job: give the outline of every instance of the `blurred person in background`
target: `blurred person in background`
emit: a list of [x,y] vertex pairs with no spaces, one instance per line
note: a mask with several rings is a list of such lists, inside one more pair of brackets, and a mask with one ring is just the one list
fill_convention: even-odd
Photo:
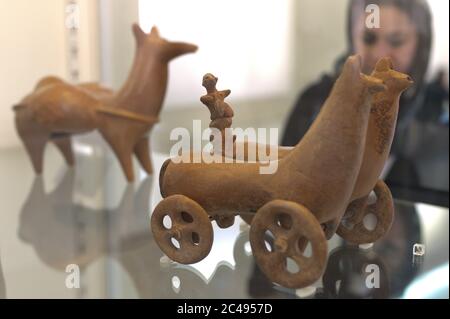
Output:
[[[301,94],[287,120],[282,140],[282,146],[294,146],[299,142],[317,116],[335,81],[347,56],[354,54],[362,55],[363,62],[363,73],[370,74],[379,59],[386,56],[391,57],[395,70],[409,74],[414,80],[414,86],[407,90],[401,97],[397,126],[390,158],[387,163],[385,180],[390,187],[394,196],[414,201],[422,201],[434,204],[448,206],[449,173],[448,168],[448,147],[449,143],[448,128],[448,69],[440,71],[430,83],[426,83],[425,78],[429,63],[432,39],[432,18],[428,3],[421,0],[350,0],[348,9],[347,32],[348,51],[336,61],[334,73],[323,75],[319,81],[306,88]],[[368,4],[378,5],[380,9],[380,28],[366,28],[366,20],[367,14],[365,10]]]

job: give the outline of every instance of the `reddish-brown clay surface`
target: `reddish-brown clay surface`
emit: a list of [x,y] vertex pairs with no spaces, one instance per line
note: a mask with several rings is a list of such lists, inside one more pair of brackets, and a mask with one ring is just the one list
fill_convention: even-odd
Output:
[[[169,160],[164,163],[160,175],[160,187],[164,200],[155,208],[156,217],[152,217],[152,228],[156,228],[163,214],[172,216],[183,202],[193,201],[222,227],[231,226],[235,215],[242,214],[251,225],[250,236],[253,254],[264,273],[273,281],[288,287],[297,288],[311,284],[322,275],[326,262],[326,240],[332,236],[340,224],[339,233],[345,238],[354,242],[369,242],[388,231],[393,217],[392,197],[386,185],[381,181],[377,181],[390,147],[398,109],[398,97],[410,85],[411,79],[406,75],[393,71],[389,59],[380,60],[372,75],[367,76],[360,73],[361,61],[357,55],[347,59],[342,71],[316,120],[298,145],[291,150],[284,151],[274,174],[260,174],[260,163],[174,163]],[[203,247],[212,246],[212,237],[204,236],[204,243],[196,236],[186,235],[188,242],[186,251],[182,245],[177,248],[177,254],[171,253],[171,244],[165,237],[154,231],[156,241],[170,258],[183,263],[187,259],[197,261],[204,257],[206,249],[195,252],[188,247],[202,243]],[[205,78],[212,83],[202,101],[209,107],[212,115],[219,110],[213,108],[215,100],[223,101],[230,91],[216,99],[212,96],[221,92],[214,87],[218,79],[208,73]],[[194,216],[200,216],[199,209],[192,206],[183,213],[192,217],[183,220],[185,233],[199,232],[185,220],[194,220]],[[362,219],[368,212],[378,216],[378,223],[372,231],[366,229]],[[369,203],[368,196],[373,189],[376,197],[375,203]],[[230,116],[223,127],[231,127]],[[289,260],[296,265],[297,269],[290,267]],[[341,225],[344,216],[346,228]],[[310,246],[310,256],[305,256]]]
[[28,153],[36,173],[40,174],[43,169],[43,155],[45,146],[49,141],[54,143],[62,153],[68,165],[74,165],[74,159],[71,143],[71,136],[98,129],[118,158],[128,181],[133,181],[132,153],[134,153],[147,173],[152,173],[148,135],[158,118],[166,92],[169,61],[183,54],[195,52],[197,47],[191,44],[178,42],[170,42],[160,37],[156,27],[148,34],[144,33],[136,23],[132,28],[137,44],[133,65],[128,77],[121,89],[116,92],[95,83],[72,85],[56,77],[46,77],[39,81],[34,90],[14,107],[16,127]]

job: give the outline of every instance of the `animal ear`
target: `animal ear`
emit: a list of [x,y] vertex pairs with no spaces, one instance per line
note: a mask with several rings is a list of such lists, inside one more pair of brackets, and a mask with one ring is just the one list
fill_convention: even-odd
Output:
[[383,72],[388,71],[393,69],[393,65],[392,61],[390,57],[385,57],[383,58],[382,58],[376,63],[375,70],[379,72]]
[[231,90],[227,89],[228,90],[224,90],[222,91],[224,95],[224,97],[228,97],[231,93]]
[[137,23],[134,23],[132,26],[132,30],[136,40],[138,44],[142,42],[145,39],[146,35],[146,34],[140,27]]
[[358,55],[352,55],[354,56],[349,56],[346,61],[343,68],[343,72],[347,72],[351,74],[359,74],[361,70],[361,63],[362,65],[361,57]]
[[159,31],[157,27],[155,26],[153,26],[150,33],[150,36],[156,37],[160,37]]

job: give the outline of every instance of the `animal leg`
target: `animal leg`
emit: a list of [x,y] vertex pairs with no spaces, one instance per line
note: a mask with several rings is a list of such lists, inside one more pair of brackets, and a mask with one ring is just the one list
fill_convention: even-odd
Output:
[[132,159],[132,151],[125,141],[117,140],[117,139],[112,141],[106,140],[111,144],[112,149],[119,161],[128,182],[134,182],[134,175]]
[[72,149],[71,138],[72,137],[69,136],[65,137],[56,137],[51,140],[60,151],[62,154],[68,166],[73,166],[75,162],[74,157],[73,151]]
[[43,159],[45,146],[49,138],[48,135],[37,134],[35,135],[30,135],[20,136],[23,142],[29,157],[32,163],[34,171],[38,175],[42,174],[43,168]]
[[99,119],[99,130],[103,137],[109,144],[116,155],[126,176],[127,182],[132,182],[134,179],[132,156],[136,143],[139,139],[137,131],[139,127],[131,125],[126,121],[112,117],[109,115],[102,115]]
[[145,171],[149,174],[153,174],[153,170],[150,155],[150,150],[149,141],[148,137],[143,137],[145,138],[140,139],[136,145],[134,149],[134,152],[141,165]]

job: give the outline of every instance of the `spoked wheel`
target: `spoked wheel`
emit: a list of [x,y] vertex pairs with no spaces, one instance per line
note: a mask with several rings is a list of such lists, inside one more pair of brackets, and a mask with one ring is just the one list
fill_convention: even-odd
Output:
[[[325,268],[327,257],[327,243],[322,228],[316,219],[306,207],[290,201],[274,200],[260,208],[253,219],[250,231],[250,241],[253,253],[259,266],[269,279],[288,288],[300,288],[310,285],[320,278]],[[273,245],[268,244],[264,237],[268,234],[273,237]],[[311,255],[307,256],[305,248],[309,242],[311,249]]]
[[198,262],[207,256],[211,250],[213,239],[213,229],[207,213],[199,204],[185,196],[181,195],[172,195],[161,201],[156,207],[151,217],[151,228],[156,242],[160,248],[170,259],[183,264],[189,264]]
[[[374,188],[374,192],[377,200],[371,204],[368,203],[368,198],[357,199],[350,204],[336,233],[347,241],[357,244],[373,243],[386,234],[389,230],[392,224],[394,215],[394,205],[392,195],[388,187],[383,181],[379,180]],[[365,218],[370,215],[376,218],[376,221],[372,220],[372,224],[377,223],[372,227],[367,226],[371,221]]]

